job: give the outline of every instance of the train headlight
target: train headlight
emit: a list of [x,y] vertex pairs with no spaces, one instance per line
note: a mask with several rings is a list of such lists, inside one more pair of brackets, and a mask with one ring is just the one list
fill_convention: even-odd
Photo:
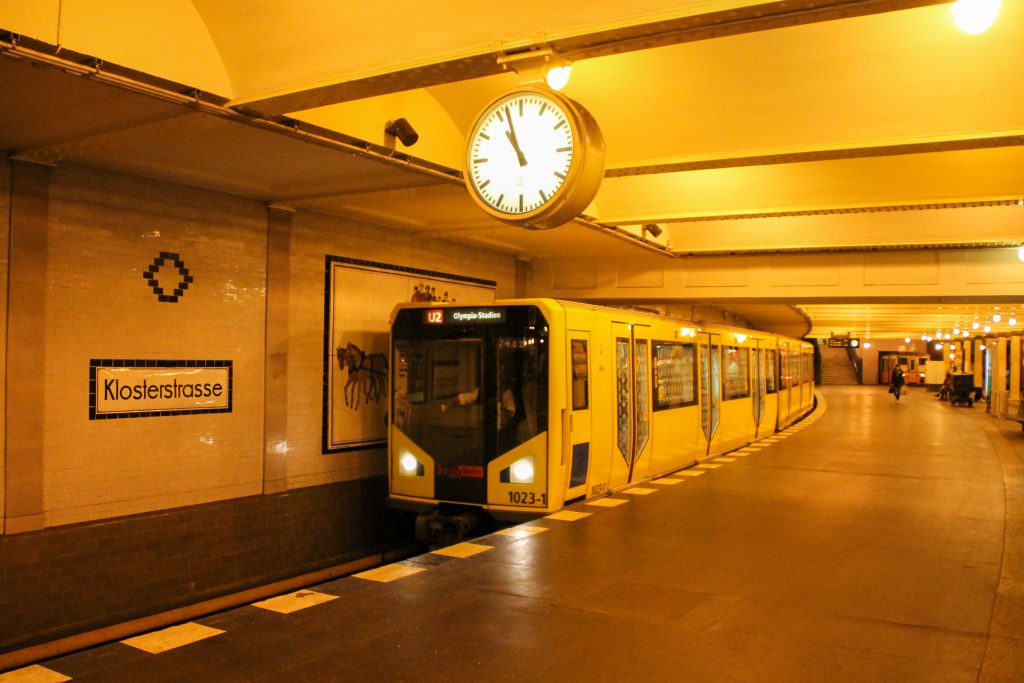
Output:
[[510,467],[510,483],[527,484],[533,484],[535,472],[534,465],[534,460],[532,456],[528,456],[515,461]]
[[406,451],[399,456],[399,473],[406,476],[423,476],[425,471],[423,464],[410,452]]

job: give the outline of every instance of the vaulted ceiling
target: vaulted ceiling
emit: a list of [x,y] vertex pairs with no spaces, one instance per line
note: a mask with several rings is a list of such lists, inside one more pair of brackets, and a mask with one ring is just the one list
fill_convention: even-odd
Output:
[[[22,158],[92,164],[331,213],[503,251],[528,260],[574,256],[612,257],[642,249],[671,260],[718,254],[814,254],[863,250],[1015,248],[1024,241],[1024,1],[1007,0],[991,30],[971,36],[953,26],[948,3],[931,0],[633,0],[562,4],[530,0],[497,5],[460,0],[426,3],[398,0],[383,4],[311,0],[301,3],[153,0],[97,5],[84,0],[0,1],[0,50],[13,59],[0,59],[7,100],[0,114],[0,147]],[[478,210],[460,182],[464,141],[473,119],[490,99],[518,84],[521,76],[500,66],[499,57],[547,48],[574,62],[572,77],[564,92],[587,108],[601,125],[607,148],[607,168],[601,188],[582,220],[549,231],[529,231],[495,222]],[[875,311],[849,301],[827,313],[832,331],[859,330]],[[419,132],[419,142],[408,148],[383,132],[387,121],[405,116]],[[654,239],[637,230],[644,223],[659,223],[663,236]],[[894,320],[920,312],[890,309]],[[1003,301],[977,301],[992,313]],[[804,307],[811,320],[826,311]],[[904,324],[887,332],[902,337]]]

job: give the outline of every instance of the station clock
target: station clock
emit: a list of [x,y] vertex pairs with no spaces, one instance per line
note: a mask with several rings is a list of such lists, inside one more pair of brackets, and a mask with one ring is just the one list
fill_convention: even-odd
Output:
[[596,120],[582,105],[561,94],[541,87],[524,86],[501,96],[487,105],[476,119],[467,142],[465,181],[473,198],[487,213],[501,221],[533,229],[555,228],[577,217],[594,198],[604,175],[604,140]]

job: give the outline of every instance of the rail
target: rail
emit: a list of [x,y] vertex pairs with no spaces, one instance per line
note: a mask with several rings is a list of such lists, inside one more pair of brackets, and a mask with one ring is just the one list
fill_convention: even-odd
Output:
[[851,362],[855,368],[858,384],[863,384],[864,380],[862,370],[862,359],[858,356],[857,351],[853,348],[847,348],[847,352]]

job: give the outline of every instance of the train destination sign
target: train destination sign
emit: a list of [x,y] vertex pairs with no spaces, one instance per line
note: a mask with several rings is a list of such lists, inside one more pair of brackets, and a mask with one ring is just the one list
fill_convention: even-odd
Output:
[[221,412],[232,412],[232,361],[214,360],[90,360],[90,419],[102,419]]
[[489,308],[446,308],[428,309],[424,311],[424,323],[433,325],[454,324],[506,324],[506,312],[504,308]]

